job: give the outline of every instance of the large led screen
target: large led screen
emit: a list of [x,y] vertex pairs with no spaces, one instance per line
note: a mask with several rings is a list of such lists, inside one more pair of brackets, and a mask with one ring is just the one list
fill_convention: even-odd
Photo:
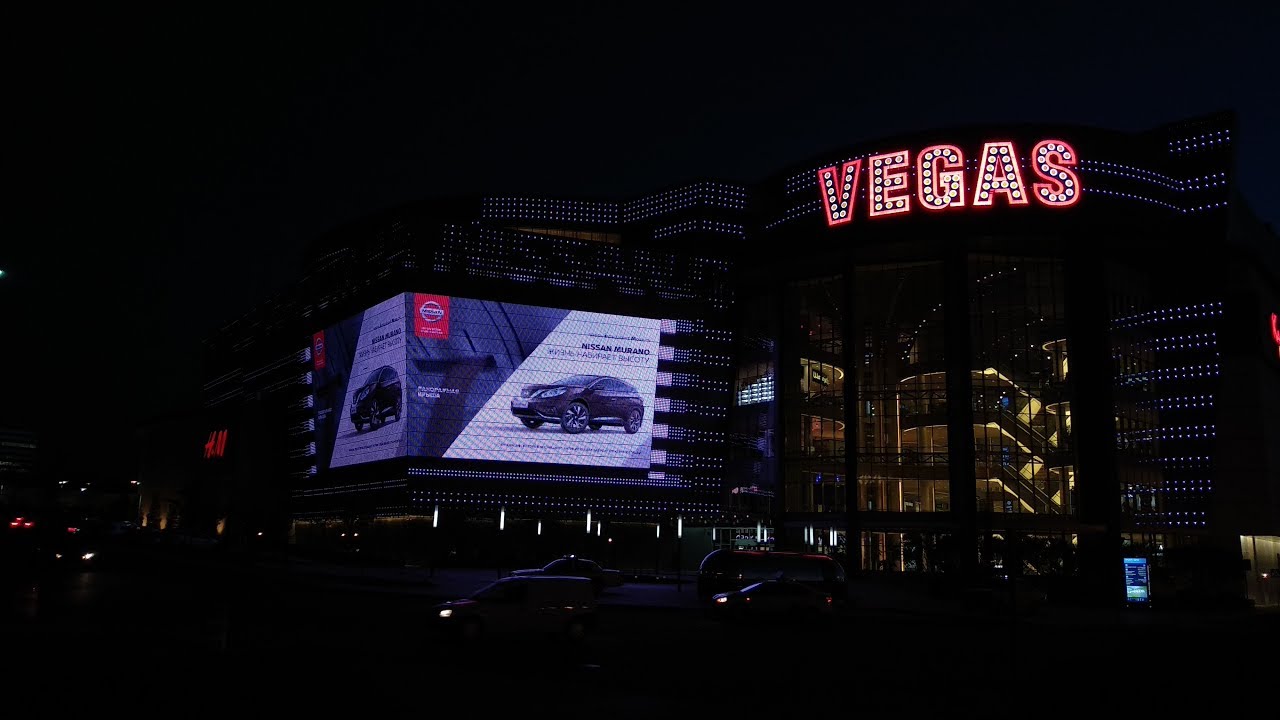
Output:
[[317,452],[327,468],[403,456],[406,451],[405,423],[407,419],[405,331],[406,307],[402,296],[397,295],[336,326],[314,335],[312,352],[316,416]]
[[660,327],[660,320],[407,292],[313,336],[318,467],[331,468],[402,456],[645,469],[649,467]]

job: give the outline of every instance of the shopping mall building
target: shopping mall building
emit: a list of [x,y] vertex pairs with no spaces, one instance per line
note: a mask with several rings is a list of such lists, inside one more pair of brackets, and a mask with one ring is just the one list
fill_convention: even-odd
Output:
[[303,544],[351,549],[356,532],[410,556],[420,546],[478,563],[503,552],[590,552],[618,565],[692,564],[713,545],[828,551],[860,571],[957,577],[1054,577],[1093,597],[1124,599],[1123,556],[1146,557],[1152,565],[1152,594],[1231,594],[1275,602],[1270,576],[1280,565],[1280,260],[1275,234],[1253,217],[1235,190],[1231,115],[1186,120],[1136,134],[1070,126],[975,127],[885,138],[832,151],[750,185],[704,181],[623,200],[554,199],[536,196],[433,199],[338,229],[314,243],[297,287],[220,330],[206,342],[208,427],[195,441],[211,482],[253,489],[261,501],[237,515],[230,500],[205,515],[250,538],[263,531]]

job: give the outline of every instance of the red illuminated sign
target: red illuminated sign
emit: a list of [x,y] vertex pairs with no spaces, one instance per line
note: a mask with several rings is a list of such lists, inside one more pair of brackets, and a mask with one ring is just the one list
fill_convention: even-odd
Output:
[[[989,207],[999,203],[1014,207],[1029,206],[1031,197],[1046,207],[1068,207],[1078,203],[1082,190],[1078,175],[1073,169],[1078,163],[1077,155],[1071,144],[1055,139],[1045,139],[1032,146],[1028,170],[1036,181],[1028,187],[1024,168],[1012,141],[998,140],[984,143],[972,183],[966,183],[964,154],[957,146],[944,144],[927,147],[918,153],[912,167],[910,150],[899,150],[865,158],[868,178],[867,216],[871,218],[910,214],[913,200],[926,210],[936,212],[962,208],[968,203],[974,207]],[[817,170],[827,225],[834,226],[852,221],[863,159]],[[908,176],[915,170],[914,192]]]
[[312,352],[315,370],[325,369],[327,363],[325,342],[323,330],[313,333],[313,345]]
[[1272,338],[1277,346],[1277,352],[1280,356],[1280,319],[1276,313],[1272,313],[1270,319],[1270,326]]
[[209,435],[208,439],[204,446],[204,459],[211,459],[224,457],[225,453],[228,431],[225,429],[212,431]]
[[449,296],[416,293],[414,297],[414,328],[416,337],[444,340],[449,338]]

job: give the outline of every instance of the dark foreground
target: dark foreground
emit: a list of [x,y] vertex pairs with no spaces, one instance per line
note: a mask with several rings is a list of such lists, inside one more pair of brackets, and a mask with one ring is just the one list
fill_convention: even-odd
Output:
[[1277,615],[1252,614],[1153,622],[1143,619],[1017,619],[1007,616],[957,616],[858,609],[818,625],[726,626],[709,619],[682,594],[666,605],[645,600],[649,589],[633,588],[602,600],[599,631],[583,643],[541,639],[489,639],[467,646],[431,633],[429,607],[442,595],[456,594],[454,587],[364,585],[249,564],[193,562],[167,557],[92,571],[5,577],[0,639],[5,665],[1,683],[7,708],[53,711],[69,705],[90,706],[99,714],[125,713],[236,716],[269,712],[335,711],[354,705],[361,713],[407,712],[485,717],[498,712],[537,715],[544,710],[584,717],[649,717],[698,713],[740,718],[768,713],[944,710],[965,716],[1005,709],[1056,715],[1065,711],[1141,715],[1156,710],[1276,708]]

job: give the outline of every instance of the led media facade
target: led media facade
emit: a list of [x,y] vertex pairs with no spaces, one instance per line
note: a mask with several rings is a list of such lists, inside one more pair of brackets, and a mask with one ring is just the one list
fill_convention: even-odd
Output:
[[581,465],[609,468],[646,469],[650,468],[661,320],[417,293],[404,293],[390,298],[337,325],[313,335],[317,468],[329,469],[404,456],[460,460]]

